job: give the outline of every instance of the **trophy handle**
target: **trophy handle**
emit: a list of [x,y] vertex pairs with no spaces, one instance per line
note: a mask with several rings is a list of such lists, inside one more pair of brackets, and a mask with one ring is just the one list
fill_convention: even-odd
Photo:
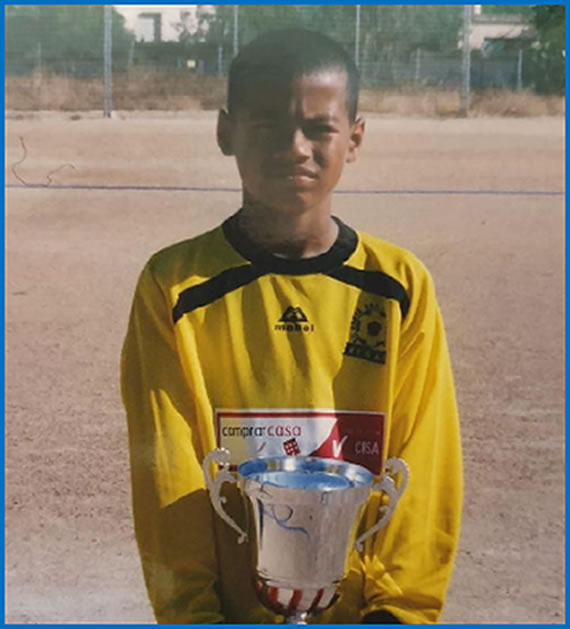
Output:
[[[358,551],[362,551],[364,541],[384,526],[391,517],[398,502],[407,485],[409,473],[407,464],[401,458],[390,458],[385,463],[383,471],[380,480],[372,486],[371,491],[383,491],[388,495],[389,501],[385,506],[379,521],[372,527],[359,537],[355,542],[355,546]],[[400,482],[397,487],[393,477],[398,473],[400,474]]]
[[[233,519],[227,514],[222,506],[227,501],[226,497],[220,495],[221,487],[224,482],[237,483],[238,479],[229,471],[230,453],[226,448],[217,448],[208,453],[203,462],[202,466],[211,502],[217,514],[230,526],[239,534],[238,541],[239,545],[248,539],[247,533],[243,531]],[[210,474],[210,464],[213,463],[221,466],[214,479]]]

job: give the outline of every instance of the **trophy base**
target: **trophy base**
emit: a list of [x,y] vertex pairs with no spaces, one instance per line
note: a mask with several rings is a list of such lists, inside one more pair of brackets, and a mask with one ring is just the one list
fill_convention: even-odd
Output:
[[299,625],[307,624],[308,613],[306,612],[295,613],[295,614],[291,616],[286,616],[283,624],[301,624]]
[[255,581],[255,587],[259,600],[264,606],[272,611],[285,617],[284,624],[307,624],[307,617],[311,614],[315,614],[323,611],[331,606],[337,601],[336,584],[326,588],[317,589],[313,588],[294,589],[281,585],[275,584],[258,575]]

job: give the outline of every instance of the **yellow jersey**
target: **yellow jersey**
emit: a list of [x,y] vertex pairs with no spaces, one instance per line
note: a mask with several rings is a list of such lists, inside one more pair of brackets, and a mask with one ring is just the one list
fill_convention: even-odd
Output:
[[[201,466],[205,456],[218,445],[229,449],[235,466],[249,457],[298,454],[332,457],[359,463],[377,474],[388,457],[401,457],[409,466],[409,483],[388,525],[366,541],[363,552],[352,551],[336,604],[309,622],[320,623],[358,623],[369,613],[383,609],[403,623],[433,623],[439,619],[455,559],[460,527],[463,485],[458,413],[444,329],[430,274],[414,255],[387,242],[355,231],[337,219],[339,235],[329,252],[309,259],[284,259],[261,250],[240,231],[237,213],[213,230],[160,251],[151,257],[138,280],[122,355],[122,395],[128,418],[134,523],[147,589],[158,623],[275,623],[283,620],[260,605],[255,592],[248,544],[237,545],[237,534],[212,511]],[[244,527],[244,507],[236,489],[228,488],[226,510]],[[361,530],[369,528],[376,520],[381,497],[373,495],[367,506]]]

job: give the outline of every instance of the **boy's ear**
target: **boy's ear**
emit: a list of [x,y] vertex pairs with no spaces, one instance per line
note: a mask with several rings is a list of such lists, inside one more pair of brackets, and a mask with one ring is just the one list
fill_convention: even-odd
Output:
[[217,142],[220,149],[225,156],[229,156],[233,155],[232,140],[232,133],[230,116],[226,110],[222,109],[218,111],[217,132]]
[[347,154],[346,161],[348,163],[355,161],[364,136],[365,126],[365,122],[362,117],[358,117],[352,125],[349,140],[349,146]]

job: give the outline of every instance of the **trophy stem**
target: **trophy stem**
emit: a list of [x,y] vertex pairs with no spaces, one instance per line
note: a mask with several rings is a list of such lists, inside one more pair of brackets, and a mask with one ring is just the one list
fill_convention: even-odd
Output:
[[306,618],[307,620],[307,612],[297,612],[290,616],[285,617],[284,624],[308,624]]

